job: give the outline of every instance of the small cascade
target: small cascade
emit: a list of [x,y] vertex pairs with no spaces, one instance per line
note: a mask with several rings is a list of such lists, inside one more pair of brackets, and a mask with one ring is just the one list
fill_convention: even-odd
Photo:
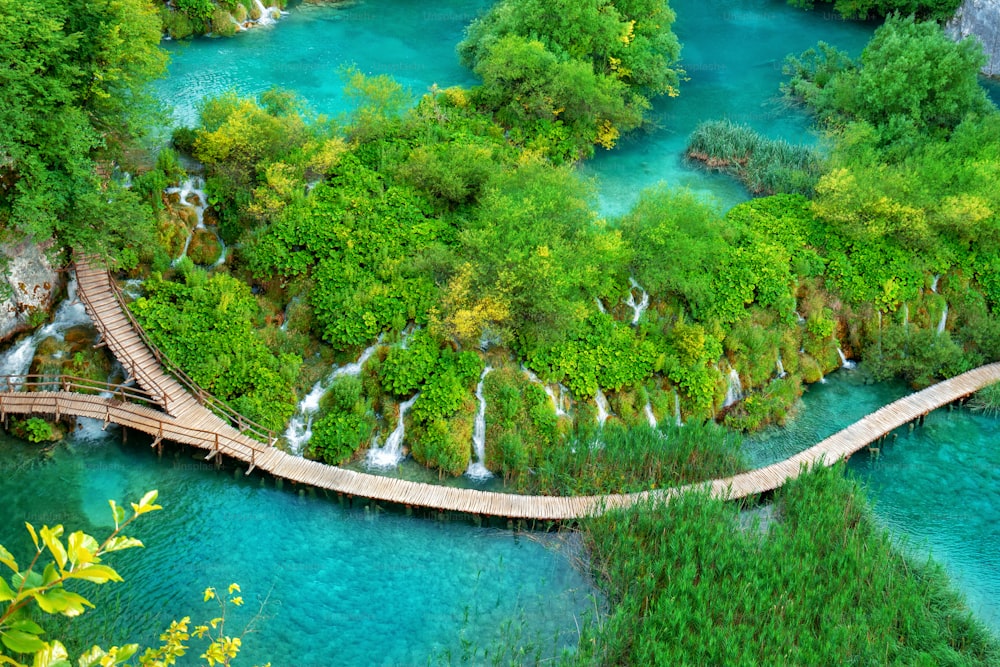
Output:
[[674,394],[674,409],[675,423],[677,427],[683,426],[683,422],[681,413],[679,395],[675,389]]
[[341,367],[335,367],[327,377],[315,383],[311,389],[298,405],[295,414],[289,422],[288,426],[283,434],[293,454],[301,456],[307,443],[311,439],[313,419],[319,408],[322,397],[336,378],[347,376],[359,376],[364,364],[374,353],[381,343],[381,335],[376,343],[364,350],[356,361]]
[[653,412],[650,400],[648,398],[644,406],[644,412],[648,422],[651,428],[657,428],[658,422]]
[[723,407],[729,407],[743,398],[743,389],[739,375],[735,368],[730,367],[730,370],[726,395]]
[[[78,441],[92,443],[102,441],[111,434],[106,429],[110,425],[99,419],[78,416],[75,421],[74,438]],[[111,370],[106,380],[108,383],[112,383],[115,377],[122,377],[126,374],[119,361],[115,360]],[[114,395],[109,391],[102,391],[97,395],[102,398],[109,398]]]
[[301,456],[312,435],[312,426],[314,417],[319,408],[320,401],[326,390],[322,381],[318,381],[298,405],[296,412],[290,421],[284,435],[292,454]]
[[558,417],[566,416],[567,412],[563,409],[565,388],[560,383],[558,396],[552,387],[542,382],[538,376],[522,364],[521,369],[530,381],[541,386],[550,399],[557,416]]
[[595,301],[598,308],[600,312],[605,314],[608,312],[607,311],[603,303],[599,297],[595,297]]
[[397,425],[382,446],[375,445],[370,449],[366,458],[367,467],[384,469],[396,467],[403,458],[402,450],[405,434],[404,418],[407,412],[419,397],[419,392],[412,397],[399,404],[399,413]]
[[937,333],[938,335],[942,334],[945,330],[947,322],[948,312],[948,306],[947,302],[945,302],[937,328]]
[[776,361],[776,367],[778,378],[783,378],[787,376],[787,374],[784,368],[783,363],[780,352],[779,351]]
[[364,365],[381,345],[383,336],[380,334],[375,343],[367,348],[364,349],[356,361],[334,369],[328,377],[328,382],[340,377],[349,376],[356,377],[360,375]]
[[276,22],[274,15],[276,14],[280,16],[280,10],[276,7],[265,7],[261,0],[254,0],[254,4],[260,13],[260,18],[256,19],[256,24],[262,26],[271,25]]
[[806,319],[797,311],[795,311],[796,318],[799,325],[800,324],[801,325],[806,323]]
[[[176,187],[168,187],[163,191],[167,194],[177,194],[179,198],[179,205],[185,207],[195,210],[197,221],[195,229],[204,229],[204,213],[207,206],[207,197],[203,189],[204,182],[201,178],[195,177],[186,180]],[[178,262],[186,256],[194,235],[194,230],[188,230],[186,239],[181,254],[170,263],[175,267]],[[194,197],[195,202],[188,201],[190,197]]]
[[485,417],[486,405],[486,400],[483,394],[484,380],[487,374],[492,371],[492,367],[486,366],[481,375],[475,394],[478,401],[478,408],[474,423],[473,440],[475,459],[471,460],[465,474],[474,479],[484,479],[492,477],[492,473],[485,467],[485,451],[486,421]]
[[856,368],[856,363],[847,359],[842,349],[838,345],[837,351],[842,363],[841,364],[841,368],[849,370]]
[[[904,318],[903,325],[904,329],[908,329],[909,321],[909,315],[908,306],[904,301],[903,308],[903,314]],[[881,311],[880,314],[881,316]]]
[[42,341],[53,336],[61,340],[65,331],[72,327],[92,323],[83,304],[77,297],[77,284],[75,276],[67,285],[67,296],[56,311],[52,322],[38,329],[32,334],[23,338],[0,356],[0,375],[23,375],[28,373],[37,348]]
[[608,401],[600,388],[598,388],[595,397],[598,412],[597,419],[599,426],[603,427],[609,416],[610,415]]
[[932,292],[937,293],[940,278],[940,274],[935,274],[932,281],[930,288]]
[[[649,294],[631,277],[629,281],[632,289],[629,290],[628,299],[623,302],[633,310],[633,317],[631,323],[633,326],[637,325],[642,315],[649,305],[650,301]],[[641,293],[640,302],[636,303],[633,289],[638,289]]]

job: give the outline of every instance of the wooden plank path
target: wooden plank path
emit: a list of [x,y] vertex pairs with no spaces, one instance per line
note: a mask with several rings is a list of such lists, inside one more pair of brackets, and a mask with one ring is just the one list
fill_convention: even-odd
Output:
[[690,489],[709,489],[716,498],[735,499],[774,490],[812,465],[832,465],[901,426],[1000,379],[1000,363],[989,364],[944,381],[891,403],[808,449],[782,462],[727,478],[669,489],[629,494],[566,497],[517,495],[418,483],[352,471],[293,456],[273,447],[273,437],[266,442],[250,437],[233,426],[203,404],[210,401],[196,385],[178,380],[160,365],[161,354],[149,348],[146,336],[127,314],[116,285],[108,272],[84,258],[76,260],[79,291],[106,344],[159,408],[71,391],[0,391],[0,420],[11,414],[77,415],[112,422],[148,433],[156,438],[179,442],[208,450],[208,458],[225,455],[248,464],[247,475],[255,467],[290,481],[349,495],[404,505],[516,519],[567,520],[599,514],[608,509],[628,506],[651,497],[667,498]]

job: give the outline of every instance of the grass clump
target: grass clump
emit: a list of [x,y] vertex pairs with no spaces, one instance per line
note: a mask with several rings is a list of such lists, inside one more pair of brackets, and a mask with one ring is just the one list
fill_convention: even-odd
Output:
[[987,386],[975,393],[969,404],[970,409],[975,412],[980,412],[990,416],[1000,416],[1000,382]]
[[791,144],[784,140],[775,140],[764,137],[748,126],[725,120],[702,122],[692,133],[687,150],[688,156],[704,163],[711,169],[727,172],[739,179],[754,195],[767,195],[779,193],[809,194],[822,172],[822,160],[818,152],[805,146]]
[[667,503],[651,503],[606,514],[585,524],[586,535],[592,550],[592,566],[609,594],[610,612],[582,636],[578,661],[585,664],[867,665],[884,664],[931,665],[996,665],[1000,659],[1000,648],[985,628],[973,618],[937,564],[913,562],[895,550],[885,529],[877,526],[857,485],[844,477],[842,466],[813,471],[785,486],[775,499],[772,522],[765,528],[738,530],[738,506],[711,499],[703,493],[688,493]]

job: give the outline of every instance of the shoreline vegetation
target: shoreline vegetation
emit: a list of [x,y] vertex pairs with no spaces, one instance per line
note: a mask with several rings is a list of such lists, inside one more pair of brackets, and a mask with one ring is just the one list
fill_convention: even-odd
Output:
[[[357,110],[342,123],[315,113],[290,91],[270,90],[251,100],[231,93],[204,102],[197,126],[178,129],[155,157],[137,149],[139,137],[156,118],[144,86],[165,67],[158,36],[234,31],[243,19],[274,19],[262,2],[179,0],[164,14],[142,0],[105,4],[28,0],[0,41],[14,66],[0,76],[5,107],[25,110],[7,126],[0,162],[0,221],[7,236],[53,240],[54,256],[79,247],[108,256],[123,277],[143,281],[130,308],[152,337],[200,383],[261,422],[279,430],[302,408],[298,398],[319,390],[304,455],[333,464],[358,460],[399,433],[401,451],[443,476],[462,474],[472,460],[481,408],[484,465],[515,489],[547,493],[595,493],[656,488],[740,471],[739,434],[788,420],[803,387],[855,359],[864,359],[876,379],[900,377],[918,388],[1000,357],[1000,118],[975,79],[984,55],[973,41],[952,42],[936,22],[956,3],[835,3],[844,16],[887,15],[857,61],[822,43],[787,62],[785,95],[813,113],[826,137],[821,152],[765,138],[727,121],[708,121],[691,136],[689,156],[732,174],[761,196],[724,212],[689,192],[661,186],[642,193],[634,209],[614,220],[597,216],[594,189],[572,166],[644,125],[652,97],[684,94],[673,10],[662,0],[502,0],[469,27],[458,56],[483,82],[470,88],[434,89],[414,100],[392,77],[341,72]],[[607,515],[584,524],[595,570],[613,604],[599,626],[586,628],[571,662],[606,664],[669,662],[835,664],[848,661],[989,665],[998,659],[997,644],[950,591],[939,568],[909,563],[873,523],[860,491],[836,468],[808,474],[777,493],[768,527],[735,530],[737,508],[690,493],[668,504]],[[203,168],[203,194],[192,200],[185,167],[190,157]],[[331,373],[372,346],[357,372]],[[996,412],[994,390],[976,404]],[[47,436],[35,421],[24,428],[39,440]],[[43,73],[52,95],[34,94]],[[41,35],[30,28],[35,19],[53,28]]]

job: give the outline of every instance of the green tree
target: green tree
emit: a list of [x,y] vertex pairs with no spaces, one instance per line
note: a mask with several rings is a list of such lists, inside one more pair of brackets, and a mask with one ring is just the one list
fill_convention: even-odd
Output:
[[0,71],[0,224],[15,234],[40,241],[55,237],[59,245],[106,253],[119,260],[126,245],[140,246],[152,239],[152,220],[135,195],[110,182],[100,173],[145,126],[150,103],[144,86],[163,71],[166,58],[159,48],[160,26],[149,0],[22,0],[0,0],[0,57],[6,65]]

